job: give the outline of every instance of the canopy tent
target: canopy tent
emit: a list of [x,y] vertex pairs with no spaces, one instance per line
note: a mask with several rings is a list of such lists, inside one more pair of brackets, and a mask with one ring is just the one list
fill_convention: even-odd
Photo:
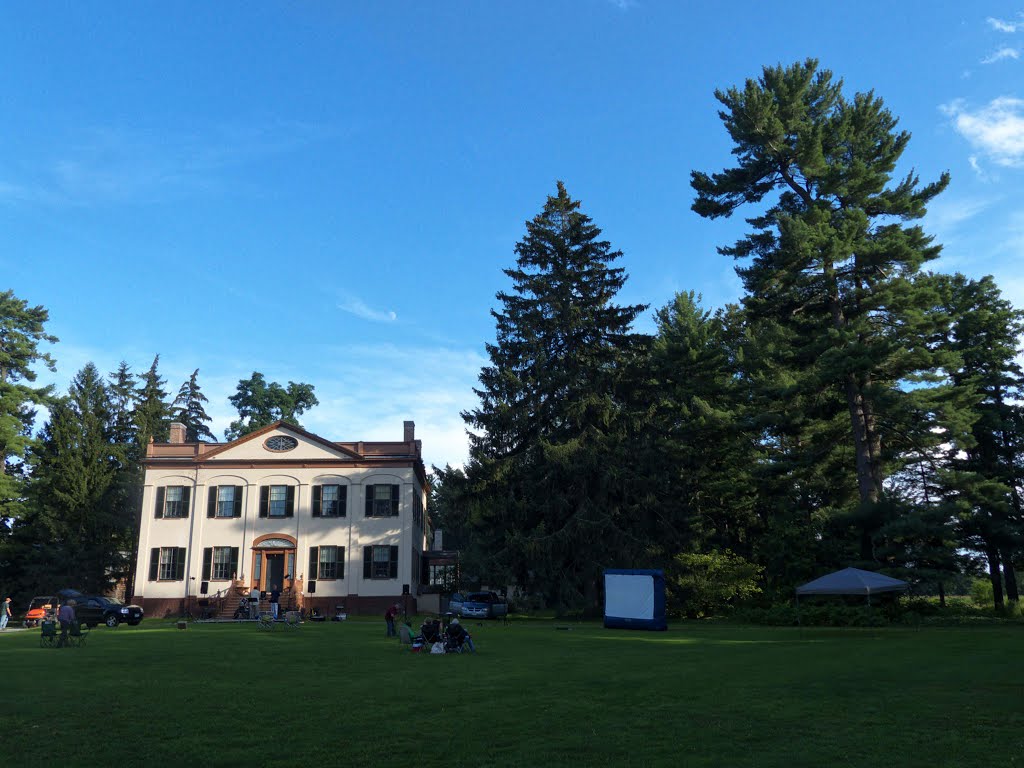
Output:
[[798,603],[800,595],[865,595],[870,605],[870,596],[874,594],[907,590],[909,586],[908,582],[876,573],[854,568],[847,568],[824,576],[796,588]]

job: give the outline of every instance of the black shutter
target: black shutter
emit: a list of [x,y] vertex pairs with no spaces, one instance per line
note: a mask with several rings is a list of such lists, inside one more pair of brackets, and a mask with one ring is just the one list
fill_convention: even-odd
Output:
[[339,546],[337,549],[338,556],[337,567],[337,579],[343,579],[345,574],[345,547]]
[[234,486],[233,505],[233,517],[240,518],[242,513],[242,504],[243,486]]
[[149,571],[149,581],[157,581],[158,577],[160,550],[159,548],[152,548],[151,553]]
[[367,485],[369,486],[364,486],[366,498],[365,499],[365,517],[373,517],[373,503],[374,485]]
[[203,549],[202,579],[206,581],[210,580],[212,567],[212,558],[213,550],[210,546]]
[[391,512],[392,516],[397,516],[399,513],[400,486],[396,484],[391,486],[392,511]]
[[339,486],[338,499],[338,503],[340,508],[338,512],[339,516],[344,517],[346,516],[347,508],[347,486]]
[[322,491],[322,486],[316,485],[312,487],[312,517],[321,517]]
[[156,490],[156,497],[155,518],[163,518],[165,499],[165,487],[158,487]]
[[232,547],[230,554],[230,567],[229,572],[232,579],[236,578],[238,571],[239,549],[238,547]]
[[182,517],[186,518],[189,517],[190,511],[190,496],[191,488],[188,486],[182,486]]
[[363,577],[369,579],[372,575],[372,546],[364,546],[363,551],[364,549]]
[[183,580],[184,576],[186,552],[186,548],[177,548],[176,570],[176,574],[175,576],[176,580]]
[[294,517],[295,486],[288,486],[286,494],[286,504],[285,517]]
[[209,489],[207,511],[207,517],[212,518],[216,516],[217,494],[217,486],[211,486]]
[[260,494],[259,517],[264,518],[268,517],[270,486],[262,486],[260,489]]
[[309,551],[309,564],[308,579],[314,580],[318,578],[318,554],[319,547],[311,547]]
[[390,561],[389,565],[390,567],[389,572],[390,578],[397,578],[398,564],[398,546],[390,546]]

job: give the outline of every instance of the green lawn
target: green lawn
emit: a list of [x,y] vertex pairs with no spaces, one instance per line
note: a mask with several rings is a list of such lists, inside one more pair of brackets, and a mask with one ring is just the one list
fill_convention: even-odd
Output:
[[413,655],[383,637],[383,621],[307,624],[295,631],[258,632],[252,625],[192,625],[180,632],[171,623],[147,620],[139,627],[97,628],[83,649],[39,649],[37,630],[0,637],[0,753],[9,765],[180,765],[381,766],[683,766],[1024,766],[1024,628],[1017,626],[958,629],[786,629],[681,623],[662,633],[611,631],[597,626],[524,621],[507,626],[469,622],[480,652],[475,656]]

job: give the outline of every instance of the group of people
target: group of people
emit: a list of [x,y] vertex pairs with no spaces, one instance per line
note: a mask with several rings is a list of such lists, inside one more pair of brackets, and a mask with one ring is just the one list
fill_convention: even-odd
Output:
[[[447,627],[443,627],[440,619],[427,619],[421,626],[419,635],[414,635],[410,625],[406,622],[406,627],[409,634],[409,641],[416,647],[429,646],[432,653],[441,653],[459,651],[465,648],[476,654],[471,634],[462,626],[458,618],[453,618]],[[398,636],[395,626],[395,622],[400,610],[400,605],[396,603],[387,609],[384,616],[386,624],[386,638]]]

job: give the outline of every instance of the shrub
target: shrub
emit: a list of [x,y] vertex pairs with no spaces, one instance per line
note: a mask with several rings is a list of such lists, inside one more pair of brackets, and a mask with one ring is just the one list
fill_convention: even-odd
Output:
[[994,606],[994,597],[992,583],[986,579],[975,579],[972,584],[971,589],[971,598],[975,605],[982,608]]
[[676,556],[666,576],[666,582],[676,611],[680,611],[693,618],[708,616],[722,611],[732,604],[747,599],[761,592],[758,582],[763,568],[726,549],[722,552],[700,553],[684,553]]

